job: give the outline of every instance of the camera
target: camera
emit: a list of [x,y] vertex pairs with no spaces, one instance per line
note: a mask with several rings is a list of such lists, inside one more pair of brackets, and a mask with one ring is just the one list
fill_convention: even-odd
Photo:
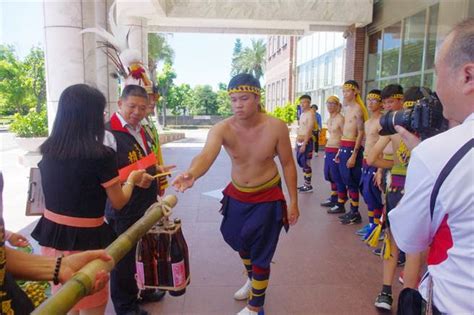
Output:
[[380,124],[382,128],[379,133],[381,135],[391,135],[396,133],[395,126],[398,125],[403,127],[409,131],[418,134],[422,140],[426,139],[445,131],[448,129],[448,121],[443,116],[443,107],[436,93],[428,93],[426,90],[422,89],[424,97],[416,102],[413,107],[395,111],[391,111],[387,113],[380,118]]

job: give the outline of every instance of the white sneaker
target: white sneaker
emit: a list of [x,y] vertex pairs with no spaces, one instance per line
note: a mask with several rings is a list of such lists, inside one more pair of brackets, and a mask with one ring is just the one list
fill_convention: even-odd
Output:
[[245,308],[240,311],[240,312],[236,314],[239,315],[262,315],[264,314],[263,309],[263,308],[258,312],[253,311],[251,310],[246,306]]
[[[251,280],[247,278],[247,280],[245,284],[237,291],[235,292],[234,297],[235,300],[245,300],[250,296],[251,286],[252,288],[251,281]],[[244,314],[246,313],[241,313]]]

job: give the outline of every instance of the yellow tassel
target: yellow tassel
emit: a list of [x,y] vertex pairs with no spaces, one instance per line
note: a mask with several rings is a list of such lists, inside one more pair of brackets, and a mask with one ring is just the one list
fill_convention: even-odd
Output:
[[388,260],[391,256],[391,246],[390,239],[388,234],[385,234],[384,241],[383,240],[382,255],[383,259]]
[[370,247],[377,247],[379,238],[382,230],[382,226],[383,225],[379,224],[377,226],[368,237],[365,241]]

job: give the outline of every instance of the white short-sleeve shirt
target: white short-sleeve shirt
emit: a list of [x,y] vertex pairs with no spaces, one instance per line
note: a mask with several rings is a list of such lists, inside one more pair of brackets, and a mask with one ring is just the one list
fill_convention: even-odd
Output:
[[[132,136],[133,136],[140,146],[144,151],[145,152],[147,152],[146,148],[141,135],[141,130],[142,126],[140,125],[135,128],[128,124],[119,112],[116,113],[116,114],[123,127],[127,129]],[[107,130],[105,131],[104,140],[104,145],[105,145],[111,148],[115,151],[117,151],[117,143],[115,138],[111,132]]]
[[[465,144],[474,137],[474,114],[471,114],[462,124],[443,133],[422,142],[413,150],[408,168],[405,189],[405,194],[398,206],[389,213],[392,233],[399,248],[408,253],[414,253],[421,252],[431,247],[428,259],[428,270],[433,280],[433,301],[436,307],[443,313],[456,314],[474,314],[474,150],[470,150],[451,172],[442,185],[435,203],[433,218],[430,217],[430,199],[433,187],[441,171],[453,155]],[[427,299],[427,281],[423,281],[420,287],[421,294]]]

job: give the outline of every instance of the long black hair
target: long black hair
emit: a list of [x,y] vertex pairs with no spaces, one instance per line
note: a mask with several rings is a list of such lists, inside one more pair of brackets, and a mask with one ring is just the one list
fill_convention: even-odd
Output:
[[104,120],[104,112],[106,100],[103,94],[98,90],[85,84],[77,84],[69,87],[64,90],[60,97],[56,116],[51,134],[41,147],[41,153],[45,156],[56,159],[94,159],[103,157],[109,150],[103,144],[105,131]]

